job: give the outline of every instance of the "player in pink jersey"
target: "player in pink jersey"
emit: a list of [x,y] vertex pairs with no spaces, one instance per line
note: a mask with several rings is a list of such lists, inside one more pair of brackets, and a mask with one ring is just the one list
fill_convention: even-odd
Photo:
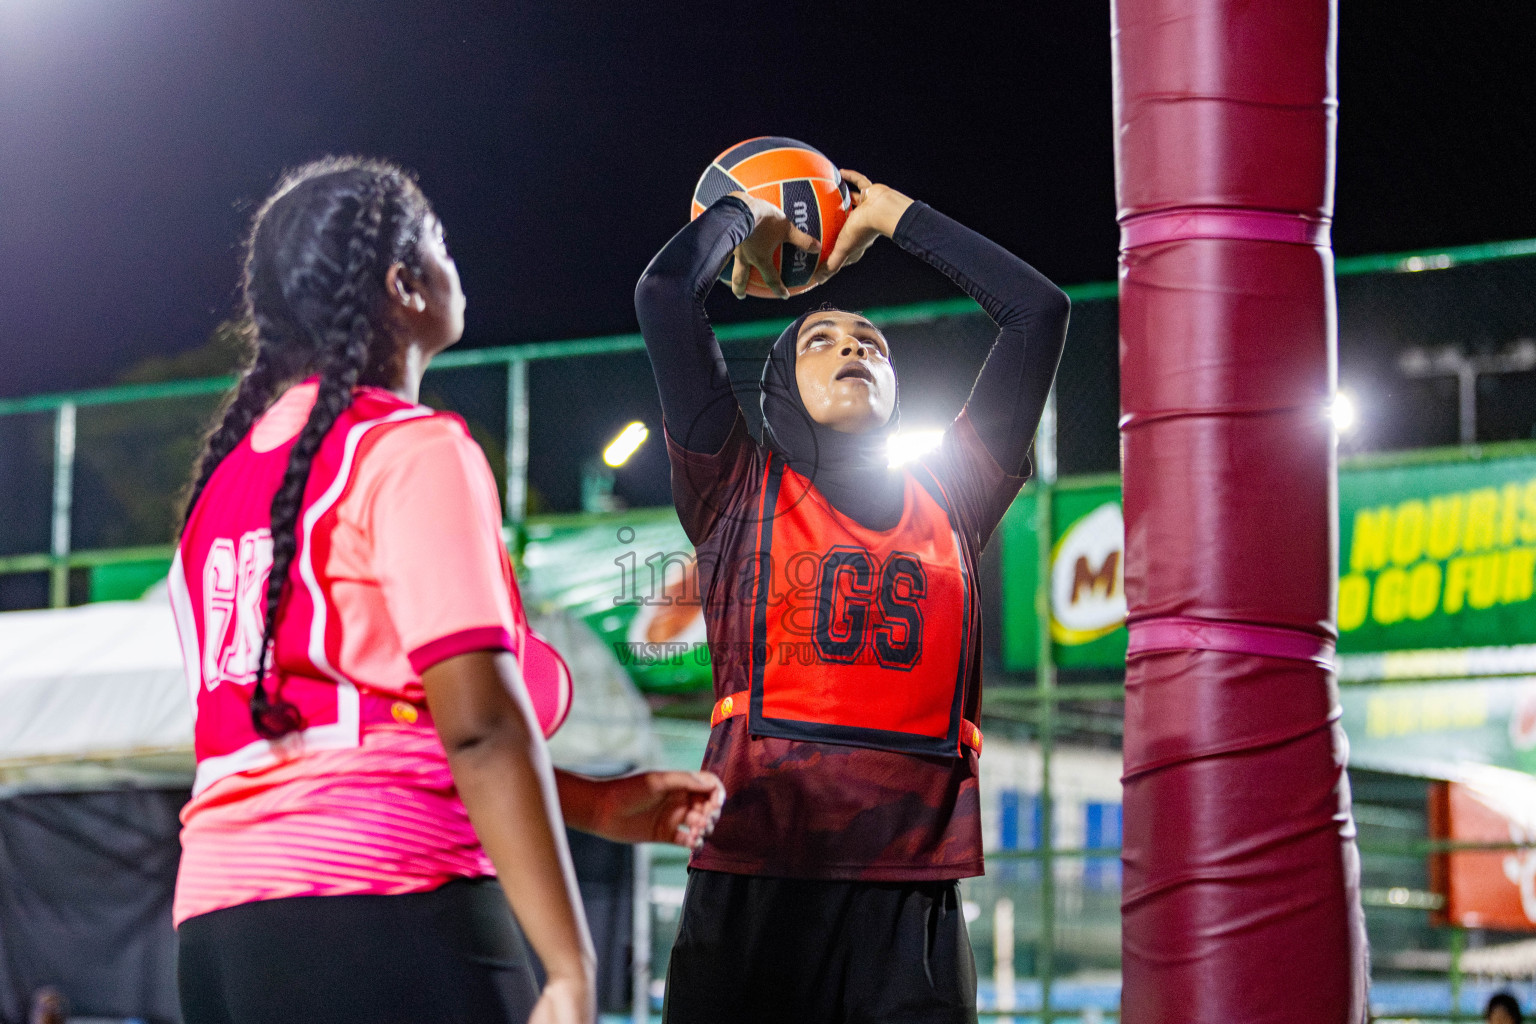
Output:
[[[254,356],[200,458],[170,585],[195,716],[197,779],[185,812],[175,911],[180,933],[179,986],[188,1023],[494,1021],[588,1022],[594,1019],[594,960],[560,820],[613,839],[697,845],[713,826],[724,792],[709,773],[652,772],[604,782],[552,770],[544,743],[570,705],[570,680],[557,654],[530,631],[502,541],[495,480],[460,419],[416,404],[426,363],[462,335],[464,296],[439,223],[411,177],[383,162],[328,158],[289,174],[255,217],[243,283]],[[543,963],[548,981],[538,991],[524,936]]]

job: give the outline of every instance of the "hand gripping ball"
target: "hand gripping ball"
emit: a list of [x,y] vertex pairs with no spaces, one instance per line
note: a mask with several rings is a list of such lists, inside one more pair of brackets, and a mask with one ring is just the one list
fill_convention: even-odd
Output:
[[[778,205],[795,225],[820,241],[822,254],[807,253],[785,242],[773,259],[791,296],[808,290],[820,260],[829,254],[851,208],[851,196],[836,166],[818,150],[794,139],[764,136],[747,140],[724,151],[707,167],[697,183],[692,202],[692,217],[696,217],[722,196],[737,190]],[[754,267],[747,290],[750,295],[768,298],[774,297]],[[729,283],[732,265],[728,260],[721,279]]]

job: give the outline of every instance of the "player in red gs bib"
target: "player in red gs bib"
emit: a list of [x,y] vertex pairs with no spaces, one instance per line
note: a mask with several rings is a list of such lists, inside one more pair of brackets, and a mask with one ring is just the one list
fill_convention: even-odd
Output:
[[704,765],[721,776],[731,796],[715,832],[693,857],[679,936],[671,957],[665,1015],[670,1024],[804,1020],[975,1021],[975,976],[956,880],[983,872],[977,778],[981,669],[977,557],[1027,475],[1027,453],[1060,357],[1070,306],[1064,294],[1021,260],[941,214],[855,172],[843,171],[855,205],[821,273],[822,279],[857,259],[882,234],[961,285],[997,323],[1000,331],[965,405],[936,452],[910,468],[890,469],[886,440],[897,424],[896,379],[888,343],[876,325],[858,314],[823,308],[800,317],[776,340],[761,376],[762,440],[749,433],[704,309],[704,298],[734,253],[733,285],[739,297],[751,266],[781,295],[772,255],[783,243],[814,251],[817,244],[773,205],[740,192],[719,199],[665,245],[638,283],[635,304],[660,391],[678,516],[696,548],[717,700]]
[[[462,421],[416,403],[427,361],[462,335],[464,296],[439,223],[411,177],[380,161],[324,160],[289,175],[255,217],[243,285],[254,355],[200,461],[170,582],[195,720],[196,776],[184,823],[175,905],[183,1018],[191,1024],[309,1021],[593,1021],[593,957],[560,821],[624,841],[699,842],[720,805],[720,783],[706,773],[649,773],[603,782],[551,770],[544,742],[570,708],[572,682],[558,654],[530,630],[503,542],[495,480]],[[535,984],[529,940],[548,972],[542,993]]]

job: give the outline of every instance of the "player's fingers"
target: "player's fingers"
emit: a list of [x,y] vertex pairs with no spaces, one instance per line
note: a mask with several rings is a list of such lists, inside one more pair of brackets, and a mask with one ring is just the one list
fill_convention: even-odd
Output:
[[851,183],[860,192],[866,191],[873,183],[869,178],[858,171],[846,168],[841,168],[839,172],[843,179]]
[[811,284],[812,288],[824,283],[837,273],[830,265],[830,255],[824,257],[820,264],[813,273]]
[[774,266],[771,255],[766,258],[754,260],[753,264],[759,272],[766,286],[778,297],[782,299],[789,297],[788,289],[783,283],[778,268]]
[[725,801],[724,785],[714,773],[706,771],[657,771],[648,773],[648,782],[651,790],[661,796],[671,808],[669,813],[674,821],[681,821],[690,826],[705,824],[718,814]]
[[719,791],[723,796],[723,786],[717,776],[710,772],[702,771],[682,773],[683,777],[680,781],[680,785],[692,792],[699,793],[713,794]]
[[690,826],[703,829],[712,829],[720,814],[720,805],[712,800],[701,799],[695,801],[689,808],[684,819]]
[[741,299],[745,297],[751,268],[744,253],[738,248],[734,258],[734,264],[731,279],[731,290],[736,298]]
[[696,849],[713,830],[715,824],[706,817],[702,818],[691,811],[686,815],[684,820],[676,826],[675,831],[669,838],[672,843],[687,848]]
[[810,253],[819,253],[821,249],[819,241],[801,229],[792,225],[788,229],[787,242],[804,251]]
[[704,772],[665,770],[648,773],[650,785],[653,790],[672,794],[677,792],[688,793],[709,791],[712,787],[712,782],[704,776]]
[[841,270],[844,265],[848,261],[853,249],[852,240],[849,236],[850,232],[844,231],[839,237],[831,252],[823,262],[827,278]]

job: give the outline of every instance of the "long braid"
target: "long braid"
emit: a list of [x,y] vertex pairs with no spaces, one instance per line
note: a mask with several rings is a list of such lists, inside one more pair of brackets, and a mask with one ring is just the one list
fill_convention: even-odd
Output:
[[297,529],[311,464],[331,428],[353,402],[353,389],[360,383],[395,386],[402,356],[385,312],[384,284],[388,268],[397,263],[419,276],[421,232],[432,210],[410,175],[391,163],[353,158],[326,158],[290,172],[256,213],[247,243],[242,287],[246,328],[255,351],[205,443],[188,494],[182,529],[224,458],[235,449],[279,393],[296,380],[319,373],[317,401],[290,452],[284,476],[270,506],[273,563],[265,585],[263,636],[250,706],[253,725],[260,736],[272,740],[304,727],[302,715],[281,696],[282,676],[269,696],[266,678],[274,651],[274,636],[298,543]]
[[264,633],[258,657],[257,678],[250,706],[253,726],[264,738],[273,739],[305,727],[298,708],[281,697],[282,677],[269,698],[265,682],[273,638],[297,545],[298,518],[313,459],[330,429],[352,403],[355,386],[367,370],[377,342],[371,318],[382,303],[385,264],[381,265],[380,236],[385,220],[386,195],[381,182],[361,196],[347,245],[347,262],[335,295],[334,313],[323,334],[322,365],[316,402],[291,451],[285,474],[271,504],[272,566],[266,583]]
[[206,436],[194,480],[188,487],[181,520],[184,526],[205,487],[220,463],[240,443],[256,419],[269,405],[282,382],[269,352],[258,347],[250,364],[239,379],[218,423]]

